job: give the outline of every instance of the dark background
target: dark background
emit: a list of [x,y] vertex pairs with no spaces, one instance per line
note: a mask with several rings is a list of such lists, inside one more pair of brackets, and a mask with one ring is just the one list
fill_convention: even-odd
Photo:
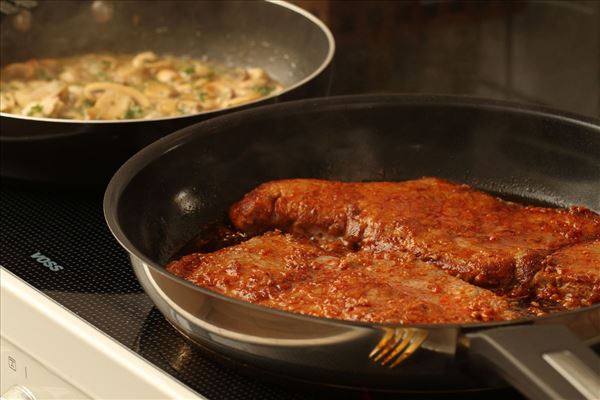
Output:
[[344,94],[370,92],[428,93],[457,94],[541,104],[592,117],[600,117],[600,1],[467,1],[447,0],[385,1],[302,0],[293,2],[321,18],[332,29],[337,45],[329,94]]

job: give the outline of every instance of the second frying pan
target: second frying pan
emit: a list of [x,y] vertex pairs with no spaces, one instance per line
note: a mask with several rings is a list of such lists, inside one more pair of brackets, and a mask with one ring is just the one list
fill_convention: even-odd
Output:
[[[324,93],[318,80],[327,80],[325,70],[333,58],[335,43],[330,31],[321,21],[302,9],[284,1],[163,1],[130,0],[126,1],[54,0],[39,2],[31,11],[33,20],[28,31],[18,30],[12,17],[2,16],[0,27],[0,61],[2,66],[31,59],[52,58],[94,53],[133,54],[146,51],[181,56],[204,57],[223,65],[260,67],[284,85],[284,92],[251,103],[221,110],[210,110],[184,116],[130,120],[71,120],[31,117],[0,112],[0,176],[22,180],[72,184],[103,188],[119,166],[138,150],[169,133],[206,119],[231,112],[233,108],[246,108],[260,102],[271,102],[315,96]],[[99,19],[98,6],[108,14]]]
[[[127,162],[113,178],[105,193],[105,215],[111,231],[129,253],[139,281],[167,319],[190,339],[218,353],[272,373],[323,384],[386,390],[417,391],[473,390],[501,385],[504,378],[531,398],[593,399],[599,390],[598,357],[588,346],[600,342],[600,307],[594,306],[542,317],[496,323],[421,325],[392,325],[350,322],[303,316],[270,309],[226,297],[193,285],[164,271],[163,266],[207,224],[221,220],[230,205],[255,186],[267,180],[302,177],[352,181],[373,180],[402,180],[433,175],[464,183],[513,199],[564,206],[576,204],[600,211],[600,128],[596,121],[558,114],[542,108],[456,97],[386,96],[370,95],[311,100],[279,104],[220,117],[189,127],[150,145]],[[399,365],[391,369],[369,356],[374,351],[395,352]],[[495,374],[482,374],[492,364]]]

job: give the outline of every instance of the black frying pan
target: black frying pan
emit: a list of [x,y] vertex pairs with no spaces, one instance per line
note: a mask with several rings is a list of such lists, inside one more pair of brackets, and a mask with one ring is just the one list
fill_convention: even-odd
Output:
[[159,54],[166,53],[199,57],[207,56],[212,60],[223,64],[261,67],[286,87],[281,94],[223,111],[209,111],[182,117],[131,121],[96,121],[44,119],[0,113],[1,130],[0,139],[0,173],[4,177],[59,183],[72,183],[104,187],[110,177],[124,161],[144,146],[169,133],[210,117],[255,104],[317,95],[326,85],[314,81],[327,79],[323,72],[332,59],[335,47],[333,37],[325,25],[309,13],[286,2],[262,1],[144,1],[39,0],[37,6],[30,9],[31,23],[27,30],[15,15],[3,15],[0,27],[0,57],[2,65],[34,58],[57,57],[97,52],[132,53],[151,50]]
[[[132,158],[115,174],[105,194],[105,217],[114,235],[130,254],[134,268],[143,287],[169,321],[192,340],[219,353],[268,372],[324,384],[387,390],[418,391],[474,390],[503,384],[491,376],[505,378],[530,398],[592,399],[599,393],[598,358],[587,346],[600,341],[600,309],[599,305],[547,316],[500,323],[423,325],[387,325],[341,321],[290,314],[231,299],[196,286],[166,272],[162,267],[207,224],[223,219],[227,208],[249,190],[268,180],[298,177],[355,181],[400,180],[436,175],[514,199],[563,206],[578,204],[600,212],[600,129],[599,122],[517,104],[451,97],[399,96],[352,96],[285,103],[227,115],[189,127],[152,144]],[[403,362],[395,368],[383,367],[369,358],[370,352],[390,334],[406,339]],[[491,362],[497,374],[482,374]]]

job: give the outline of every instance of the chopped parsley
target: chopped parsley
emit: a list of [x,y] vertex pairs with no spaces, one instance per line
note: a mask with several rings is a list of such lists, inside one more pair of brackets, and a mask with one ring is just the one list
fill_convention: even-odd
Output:
[[176,111],[180,114],[186,114],[186,112],[182,107],[178,105],[176,109]]
[[101,71],[96,74],[96,78],[100,80],[107,80],[108,78],[107,72]]
[[40,104],[35,104],[30,110],[28,114],[30,116],[31,116],[38,113],[42,113],[43,109],[42,105]]
[[198,91],[197,94],[197,98],[202,102],[204,102],[208,93],[204,91]]
[[94,102],[93,101],[89,99],[85,99],[83,103],[83,105],[85,108],[89,108],[93,106],[94,106]]
[[140,117],[142,113],[142,111],[141,107],[135,105],[133,106],[132,106],[125,112],[124,117],[126,119],[134,119]]
[[262,86],[258,86],[254,87],[254,90],[260,94],[262,96],[268,96],[275,88],[272,86],[268,85],[264,85]]
[[42,68],[37,68],[35,71],[36,78],[40,80],[51,80],[52,78],[46,69]]
[[186,67],[183,71],[185,73],[189,75],[190,75],[194,74],[195,70],[194,66],[190,66]]
[[101,62],[104,68],[108,68],[113,64],[108,60],[101,60]]

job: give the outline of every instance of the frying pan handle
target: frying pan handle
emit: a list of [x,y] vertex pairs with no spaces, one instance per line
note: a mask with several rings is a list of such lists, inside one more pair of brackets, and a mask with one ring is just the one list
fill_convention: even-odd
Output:
[[561,325],[523,325],[521,326],[495,328],[466,335],[470,340],[470,352],[482,356],[493,364],[496,370],[509,382],[530,399],[541,400],[554,399],[577,400],[600,400],[600,358],[591,349],[586,346],[567,328]]

